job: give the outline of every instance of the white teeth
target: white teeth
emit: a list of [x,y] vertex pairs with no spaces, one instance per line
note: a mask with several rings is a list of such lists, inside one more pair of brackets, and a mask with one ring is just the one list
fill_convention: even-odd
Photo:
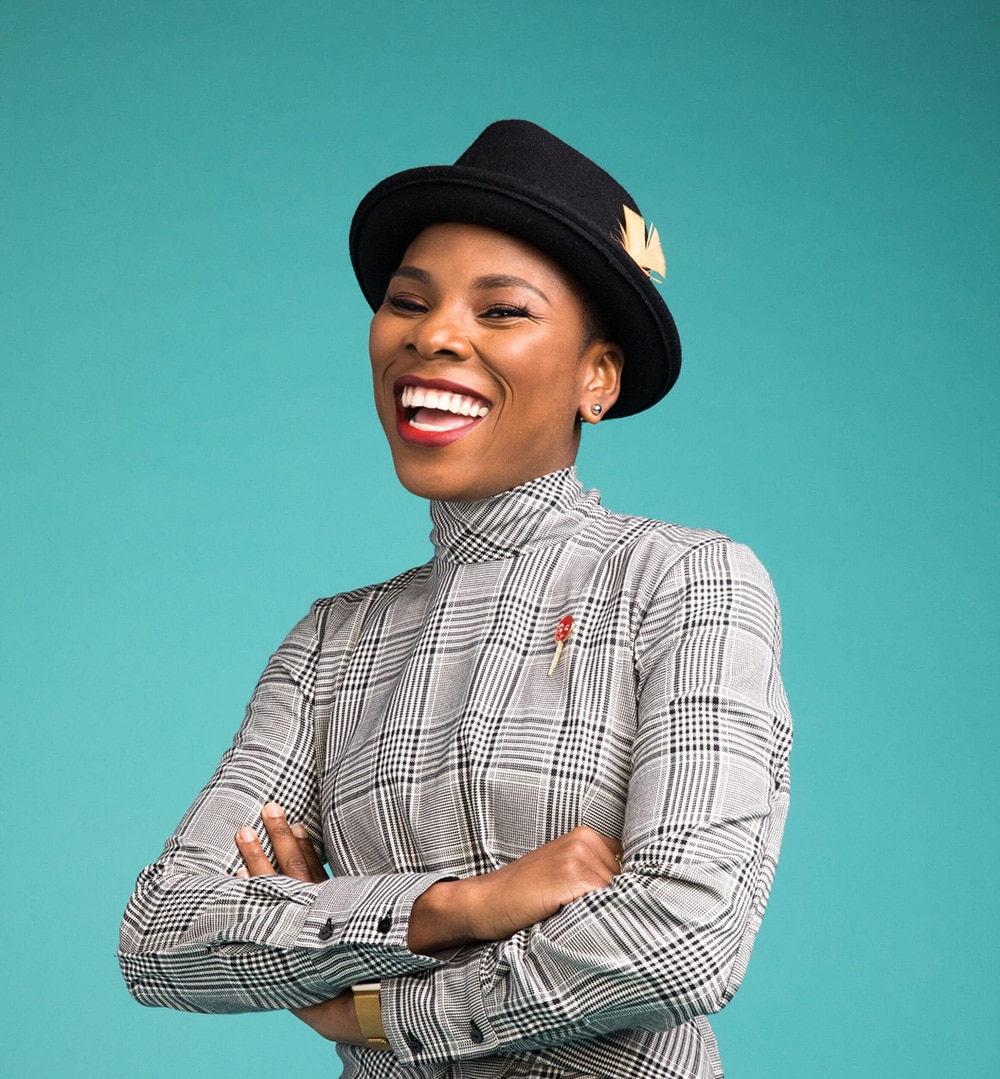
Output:
[[404,386],[401,393],[401,403],[404,408],[418,408],[425,407],[474,418],[481,418],[489,412],[489,406],[476,397],[415,386]]

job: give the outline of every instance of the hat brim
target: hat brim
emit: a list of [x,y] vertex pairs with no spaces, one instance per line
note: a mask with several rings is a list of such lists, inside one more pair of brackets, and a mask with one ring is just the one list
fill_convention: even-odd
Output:
[[509,233],[545,251],[581,283],[613,325],[616,340],[625,355],[620,396],[605,418],[625,417],[651,407],[671,389],[680,372],[681,348],[674,321],[655,285],[613,236],[594,236],[593,229],[567,206],[556,202],[535,188],[489,172],[463,166],[429,166],[396,173],[373,188],[358,207],[350,230],[350,255],[362,292],[374,311],[382,304],[388,282],[412,239],[427,225],[448,221],[476,224]]

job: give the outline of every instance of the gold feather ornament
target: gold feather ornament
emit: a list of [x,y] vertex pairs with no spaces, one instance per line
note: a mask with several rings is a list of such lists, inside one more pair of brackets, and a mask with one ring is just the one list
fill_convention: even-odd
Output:
[[665,260],[657,229],[651,225],[648,232],[643,216],[623,204],[624,222],[619,224],[618,238],[627,253],[648,276],[658,283],[662,281],[666,273]]

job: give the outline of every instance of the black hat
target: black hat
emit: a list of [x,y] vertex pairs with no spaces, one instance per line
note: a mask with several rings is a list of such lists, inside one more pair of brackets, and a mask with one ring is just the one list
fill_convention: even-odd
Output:
[[[435,223],[453,221],[481,225],[514,235],[549,254],[581,283],[610,322],[625,357],[620,397],[607,416],[620,417],[648,409],[668,392],[678,376],[681,359],[680,343],[672,316],[647,271],[626,251],[621,236],[627,225],[625,208],[638,214],[636,202],[609,174],[577,151],[537,125],[520,119],[491,123],[454,165],[431,166],[407,170],[384,179],[365,196],[355,213],[350,232],[350,255],[361,289],[373,310],[381,306],[388,282],[411,240],[424,228]],[[641,250],[646,239],[645,227],[639,218]]]

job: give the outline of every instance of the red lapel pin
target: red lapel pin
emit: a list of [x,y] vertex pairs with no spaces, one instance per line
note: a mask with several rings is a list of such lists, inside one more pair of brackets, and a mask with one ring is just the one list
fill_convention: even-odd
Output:
[[574,624],[574,620],[572,615],[567,614],[560,619],[555,630],[554,637],[556,644],[556,651],[548,672],[548,676],[552,676],[556,668],[558,662],[563,650],[564,644],[571,634]]

